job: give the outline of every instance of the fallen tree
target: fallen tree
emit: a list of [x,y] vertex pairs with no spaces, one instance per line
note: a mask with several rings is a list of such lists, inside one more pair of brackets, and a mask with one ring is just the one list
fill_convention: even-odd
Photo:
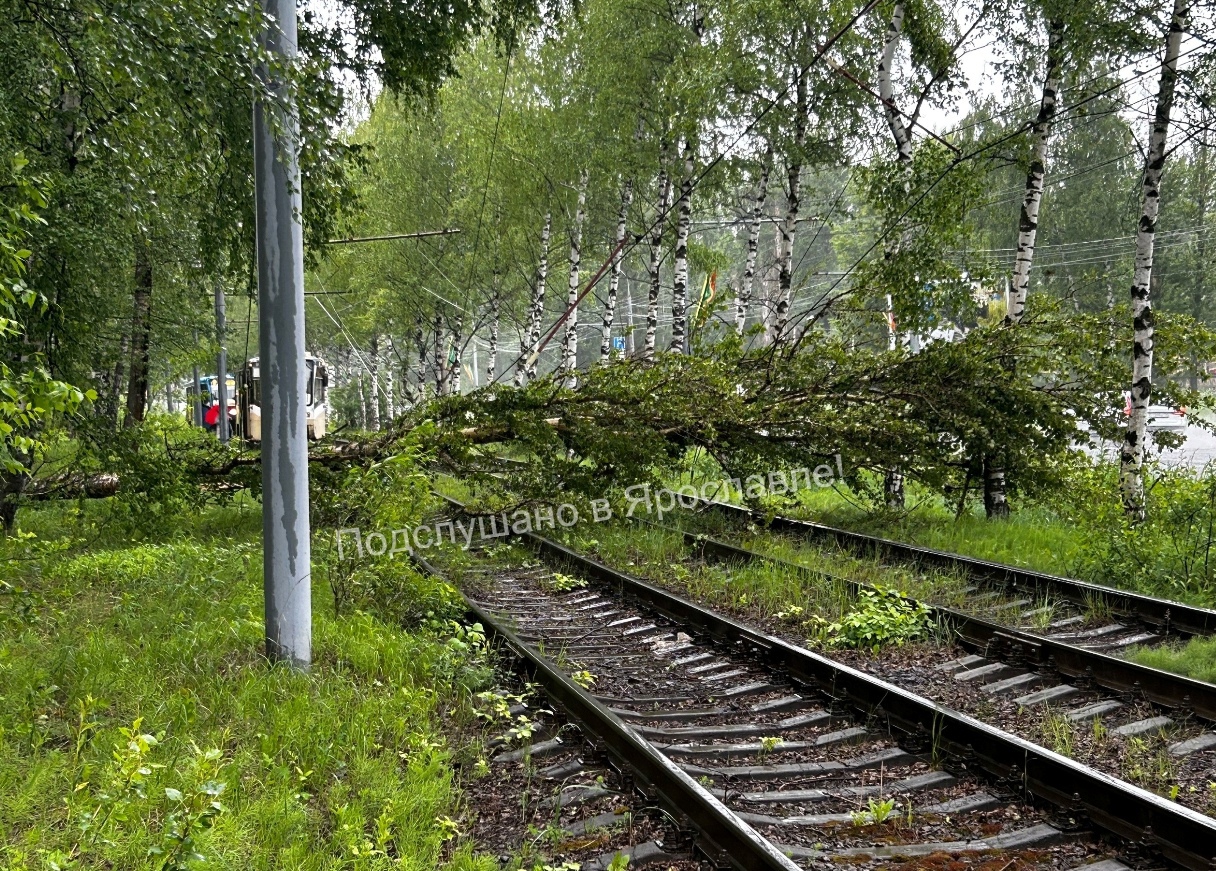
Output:
[[[657,354],[653,360],[624,360],[585,371],[574,389],[562,379],[538,379],[522,389],[501,385],[464,395],[443,397],[398,418],[386,431],[358,440],[318,445],[310,452],[315,496],[325,498],[352,468],[371,468],[408,449],[423,463],[514,498],[554,501],[571,496],[598,497],[615,487],[666,480],[686,468],[690,449],[731,478],[839,461],[849,485],[863,493],[896,462],[908,477],[964,501],[983,471],[974,465],[989,444],[1010,445],[1007,473],[1011,492],[1030,493],[1053,484],[1063,459],[1076,456],[1082,429],[1110,439],[1118,433],[1125,364],[1107,338],[1121,326],[1119,311],[1088,315],[1063,312],[1044,299],[1017,325],[981,324],[960,342],[934,342],[918,353],[885,349],[878,334],[874,349],[821,330],[802,334],[797,342],[748,351],[736,336],[697,354]],[[20,499],[121,497],[143,510],[163,502],[188,502],[261,487],[258,452],[220,444],[194,429],[179,443],[158,434],[93,451],[88,468],[34,479]],[[1166,369],[1216,355],[1212,334],[1183,318],[1160,329],[1159,358]],[[1199,397],[1172,385],[1175,402],[1194,404]],[[1007,365],[1011,358],[1028,377],[1009,382]]]

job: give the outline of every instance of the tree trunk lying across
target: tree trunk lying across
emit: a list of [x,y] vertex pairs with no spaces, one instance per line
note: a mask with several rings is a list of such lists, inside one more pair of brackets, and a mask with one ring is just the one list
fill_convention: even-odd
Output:
[[65,498],[103,498],[115,495],[119,489],[119,476],[114,473],[83,474],[79,473],[65,473],[33,480],[28,483],[21,494],[21,499],[38,501]]
[[[121,476],[113,472],[87,473],[65,472],[28,481],[20,495],[21,500],[40,501],[59,499],[104,498],[116,495],[121,488]],[[382,456],[387,448],[400,434],[387,431],[383,435],[365,442],[340,443],[323,450],[314,450],[309,453],[309,462],[330,465],[373,459]],[[215,465],[201,465],[190,470],[195,477],[208,482],[205,486],[209,489],[225,489],[223,484],[211,483],[211,479],[221,479],[238,468],[258,466],[261,459],[259,453],[242,453]],[[488,433],[484,440],[491,440]]]

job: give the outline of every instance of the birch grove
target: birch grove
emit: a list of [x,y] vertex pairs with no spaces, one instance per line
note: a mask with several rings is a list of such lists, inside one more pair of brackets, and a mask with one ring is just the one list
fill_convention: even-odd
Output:
[[747,318],[753,295],[760,234],[764,215],[764,206],[772,160],[771,145],[766,151],[760,166],[760,174],[750,216],[743,277],[735,304],[735,330],[737,335],[743,335]]
[[612,349],[612,331],[616,313],[617,299],[624,256],[622,252],[626,236],[627,222],[633,194],[633,177],[624,182],[621,194],[621,203],[617,221],[613,247],[614,252],[611,263],[608,290],[604,310],[601,331],[600,362],[605,362],[609,360]]

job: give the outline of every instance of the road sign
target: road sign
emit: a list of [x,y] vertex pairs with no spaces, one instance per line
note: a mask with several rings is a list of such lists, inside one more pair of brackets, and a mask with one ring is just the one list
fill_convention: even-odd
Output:
[[626,346],[625,337],[621,336],[614,336],[612,339],[612,344],[613,350],[620,351],[624,351]]

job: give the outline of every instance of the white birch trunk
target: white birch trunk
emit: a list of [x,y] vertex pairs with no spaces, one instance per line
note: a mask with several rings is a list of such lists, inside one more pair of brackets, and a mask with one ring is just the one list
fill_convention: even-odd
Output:
[[446,365],[447,361],[446,351],[443,345],[443,321],[442,316],[437,314],[434,319],[434,372],[436,396],[446,395],[447,377]]
[[787,325],[792,301],[792,255],[800,207],[800,186],[809,115],[806,76],[798,67],[793,72],[795,79],[795,108],[793,153],[790,157],[787,172],[788,189],[787,194],[787,206],[780,228],[780,243],[778,259],[779,279],[779,298],[775,319],[775,341],[781,339]]
[[365,372],[360,365],[358,379],[359,415],[359,421],[360,429],[366,431],[368,427],[369,416],[365,388]]
[[[910,167],[912,160],[912,144],[910,135],[894,100],[894,88],[892,74],[896,50],[900,39],[905,12],[904,0],[897,0],[891,18],[884,41],[883,49],[877,73],[880,97],[883,103],[885,117],[896,147],[897,161],[906,167]],[[888,509],[900,510],[905,506],[904,481],[901,468],[896,466],[886,471],[884,483],[885,499]],[[888,248],[888,257],[893,252]]]
[[897,159],[902,163],[910,163],[912,159],[912,142],[902,117],[894,101],[894,88],[892,74],[896,50],[900,39],[905,12],[904,0],[897,0],[886,34],[877,75],[880,97],[883,103],[885,118],[897,148]]
[[655,351],[660,289],[661,246],[666,213],[670,210],[671,180],[665,169],[661,169],[659,176],[659,217],[651,233],[650,243],[649,278],[649,289],[647,311],[647,323],[643,353],[644,360],[653,360]]
[[1133,365],[1131,389],[1131,412],[1120,458],[1120,475],[1123,506],[1130,520],[1139,521],[1145,518],[1144,484],[1142,476],[1153,370],[1154,322],[1150,293],[1156,226],[1159,211],[1161,179],[1166,157],[1166,143],[1176,84],[1178,59],[1184,26],[1192,0],[1175,0],[1166,41],[1159,88],[1143,173],[1141,215],[1137,229],[1134,273],[1131,291],[1133,322]]
[[451,341],[451,352],[448,359],[449,367],[448,379],[450,395],[460,396],[461,386],[462,367],[461,363],[462,355],[462,341],[463,319],[457,321],[457,325],[453,331]]
[[577,387],[577,359],[578,337],[577,331],[578,321],[578,302],[580,287],[579,280],[581,256],[582,232],[585,215],[586,195],[588,183],[588,171],[583,169],[580,174],[576,213],[571,235],[570,259],[567,304],[568,315],[566,319],[562,350],[563,363],[562,368],[566,376],[566,386],[572,388]]
[[422,317],[418,316],[415,322],[415,342],[418,356],[416,370],[416,391],[414,400],[416,404],[425,400],[426,390],[427,348]]
[[752,211],[746,250],[745,268],[741,287],[735,301],[735,329],[737,334],[742,336],[745,330],[746,321],[753,294],[760,232],[763,220],[763,212],[772,160],[771,145],[766,152],[763,162],[755,200]]
[[521,350],[521,359],[517,365],[514,383],[516,387],[522,387],[526,379],[535,378],[538,361],[535,357],[540,341],[541,320],[543,315],[548,268],[548,252],[552,221],[552,212],[546,212],[540,240],[540,253],[536,283],[534,288],[530,307],[525,346]]
[[378,337],[374,335],[370,339],[369,354],[369,378],[371,394],[368,409],[368,428],[372,431],[379,431],[381,426],[379,378],[379,346]]
[[1048,44],[1040,108],[1032,132],[1032,155],[1027,177],[1020,219],[1016,254],[1007,310],[1007,322],[1017,324],[1023,316],[1029,287],[1029,275],[1035,249],[1040,207],[1044,187],[1045,169],[1052,121],[1057,108],[1062,62],[1063,23],[1053,20],[1048,26]]
[[493,385],[495,380],[500,324],[501,293],[500,276],[496,269],[493,279],[493,287],[491,301],[490,330],[487,354],[487,385]]
[[600,353],[600,363],[607,363],[611,356],[612,330],[615,318],[618,292],[624,256],[622,248],[627,229],[628,212],[632,202],[634,180],[630,178],[623,183],[621,202],[614,241],[614,255],[612,260],[608,292],[603,316]]
[[395,368],[394,361],[395,356],[393,339],[390,334],[385,340],[384,360],[386,413],[389,422],[395,420],[397,412]]
[[631,357],[635,354],[635,323],[634,310],[630,283],[627,279],[625,283],[625,288],[627,319],[626,341],[627,347],[626,351],[628,356]]
[[685,137],[683,156],[683,173],[680,196],[677,205],[677,229],[674,258],[673,299],[672,307],[673,323],[670,349],[678,353],[684,353],[687,338],[688,286],[689,278],[688,255],[688,242],[691,220],[691,202],[694,166],[694,146],[691,138]]

